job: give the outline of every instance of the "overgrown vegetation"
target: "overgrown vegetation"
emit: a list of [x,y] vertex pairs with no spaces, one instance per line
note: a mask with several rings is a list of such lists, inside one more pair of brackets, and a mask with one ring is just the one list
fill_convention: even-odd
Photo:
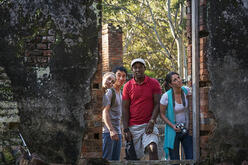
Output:
[[111,23],[116,26],[121,26],[124,33],[123,39],[124,43],[123,45],[124,49],[124,63],[127,68],[130,68],[130,61],[134,58],[140,57],[145,59],[150,75],[156,78],[161,78],[165,77],[166,73],[172,70],[176,71],[179,70],[182,75],[181,69],[182,71],[185,66],[183,61],[186,57],[184,38],[185,20],[185,0],[133,0],[129,1],[125,0],[105,0],[103,3],[103,24]]

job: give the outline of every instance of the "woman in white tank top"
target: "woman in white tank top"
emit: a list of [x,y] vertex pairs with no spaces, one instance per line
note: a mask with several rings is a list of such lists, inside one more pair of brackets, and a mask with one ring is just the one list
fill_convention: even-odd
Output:
[[174,72],[170,72],[166,77],[165,87],[167,92],[162,95],[160,102],[160,115],[162,119],[166,123],[165,134],[165,140],[164,147],[165,153],[168,152],[171,160],[179,160],[179,144],[181,143],[183,147],[186,159],[193,159],[193,149],[192,136],[188,134],[189,116],[188,101],[186,96],[190,94],[190,88],[183,86],[182,81],[178,73]]

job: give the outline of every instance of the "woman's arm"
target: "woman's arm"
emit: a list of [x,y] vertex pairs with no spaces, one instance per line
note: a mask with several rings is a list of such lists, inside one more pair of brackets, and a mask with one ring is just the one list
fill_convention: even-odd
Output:
[[108,105],[104,107],[102,114],[103,121],[106,126],[110,132],[110,136],[112,140],[118,140],[119,138],[118,139],[118,134],[113,127],[111,121],[109,113],[110,107],[110,105]]
[[160,115],[163,121],[171,127],[177,132],[180,132],[180,128],[176,128],[176,125],[172,124],[165,115],[167,106],[162,104],[160,104]]

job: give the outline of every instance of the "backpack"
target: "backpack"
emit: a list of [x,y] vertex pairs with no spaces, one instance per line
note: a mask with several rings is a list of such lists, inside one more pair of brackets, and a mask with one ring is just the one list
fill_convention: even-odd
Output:
[[130,142],[128,142],[126,141],[125,149],[126,157],[123,159],[130,160],[139,160],[137,157],[135,149],[132,138]]
[[112,92],[112,95],[110,107],[111,109],[114,105],[116,100],[116,94],[114,89],[112,88],[110,88]]

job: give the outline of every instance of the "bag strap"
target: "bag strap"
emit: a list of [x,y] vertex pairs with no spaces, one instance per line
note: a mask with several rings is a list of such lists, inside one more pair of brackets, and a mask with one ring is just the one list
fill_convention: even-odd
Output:
[[112,88],[110,88],[112,92],[112,96],[111,101],[110,108],[113,107],[114,103],[115,105],[116,98],[116,94],[114,89]]

